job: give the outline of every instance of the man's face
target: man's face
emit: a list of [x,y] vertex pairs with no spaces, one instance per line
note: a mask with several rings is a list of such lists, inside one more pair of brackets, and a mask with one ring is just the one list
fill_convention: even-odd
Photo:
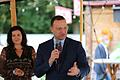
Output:
[[51,31],[54,35],[55,38],[59,40],[65,39],[67,35],[68,28],[67,24],[65,20],[55,20],[52,26],[51,27]]

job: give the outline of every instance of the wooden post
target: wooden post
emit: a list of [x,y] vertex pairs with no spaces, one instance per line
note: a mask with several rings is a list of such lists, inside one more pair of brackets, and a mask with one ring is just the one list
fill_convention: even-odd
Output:
[[11,17],[11,26],[16,26],[17,24],[16,11],[16,1],[14,0],[10,0],[10,5]]
[[83,0],[80,0],[80,41],[82,42],[83,29]]

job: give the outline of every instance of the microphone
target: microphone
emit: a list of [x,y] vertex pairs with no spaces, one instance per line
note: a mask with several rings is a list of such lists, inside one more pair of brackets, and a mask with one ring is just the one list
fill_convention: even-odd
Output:
[[[62,47],[61,42],[57,42],[55,46],[55,49],[58,49],[59,53],[59,56],[62,51]],[[58,60],[59,59],[55,59],[56,64],[57,64]]]
[[55,48],[59,50],[61,54],[62,50],[62,46],[60,41],[59,43],[56,43],[56,47]]

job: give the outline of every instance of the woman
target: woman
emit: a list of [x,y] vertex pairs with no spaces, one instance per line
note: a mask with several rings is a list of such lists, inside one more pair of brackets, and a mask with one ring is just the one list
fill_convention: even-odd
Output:
[[0,67],[1,72],[0,72],[2,76],[2,78],[3,76],[5,80],[31,80],[31,76],[33,75],[33,68],[35,56],[35,51],[33,47],[32,46],[28,46],[27,44],[27,40],[26,35],[23,29],[19,26],[15,26],[11,28],[10,29],[7,35],[7,43],[8,45],[2,49],[2,51],[0,57],[0,64],[2,64],[2,67]]

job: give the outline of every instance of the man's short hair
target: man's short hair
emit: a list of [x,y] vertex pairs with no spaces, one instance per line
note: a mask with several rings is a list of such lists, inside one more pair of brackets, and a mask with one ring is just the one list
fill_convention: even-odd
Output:
[[64,17],[60,15],[58,15],[54,16],[51,20],[51,26],[52,26],[55,20],[65,20],[65,18]]

